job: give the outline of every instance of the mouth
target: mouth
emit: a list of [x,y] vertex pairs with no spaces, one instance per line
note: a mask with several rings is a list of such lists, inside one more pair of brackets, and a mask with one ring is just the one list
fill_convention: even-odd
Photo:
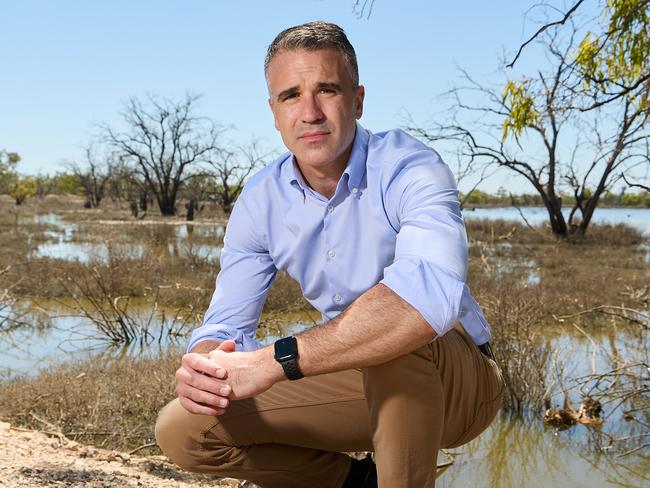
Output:
[[326,131],[311,131],[301,134],[298,139],[308,142],[316,142],[324,140],[330,133]]

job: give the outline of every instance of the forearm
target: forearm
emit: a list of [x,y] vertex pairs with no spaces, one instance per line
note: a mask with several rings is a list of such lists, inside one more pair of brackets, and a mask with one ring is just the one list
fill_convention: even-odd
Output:
[[[335,319],[296,336],[298,343],[298,363],[303,375],[309,376],[381,364],[399,356],[407,354],[431,341],[436,334],[419,312],[388,287],[379,284],[369,290],[360,297],[343,313]],[[229,353],[219,350],[213,352],[208,356],[227,372],[226,383],[233,389],[232,400],[252,397],[270,388],[273,384],[287,379],[281,366],[274,358],[274,346],[268,346],[249,352]]]
[[377,365],[411,352],[433,340],[435,333],[419,312],[388,287],[378,284],[359,297],[347,310],[334,319],[320,326],[311,329],[297,336],[299,356],[299,366],[304,375],[308,376],[349,369]]

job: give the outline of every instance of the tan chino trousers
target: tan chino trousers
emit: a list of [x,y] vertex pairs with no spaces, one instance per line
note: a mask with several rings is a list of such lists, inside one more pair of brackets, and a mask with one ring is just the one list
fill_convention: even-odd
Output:
[[489,425],[497,413],[503,391],[503,379],[495,362],[482,354],[459,326],[425,347],[381,365],[361,370],[350,370],[279,383],[255,398],[232,402],[224,415],[218,417],[190,414],[175,399],[162,409],[156,425],[156,440],[166,455],[181,467],[190,470],[249,480],[264,488],[340,488],[350,468],[350,458],[343,452],[374,451],[380,488],[414,488],[434,486],[438,449],[458,446],[472,440]]

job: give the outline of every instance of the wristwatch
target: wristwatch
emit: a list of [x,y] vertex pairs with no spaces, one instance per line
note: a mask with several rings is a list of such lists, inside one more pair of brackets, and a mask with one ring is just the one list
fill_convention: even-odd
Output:
[[304,377],[301,372],[297,363],[298,354],[297,345],[297,341],[295,337],[291,336],[290,337],[279,339],[274,344],[274,357],[278,363],[282,366],[286,376],[289,380],[296,380]]

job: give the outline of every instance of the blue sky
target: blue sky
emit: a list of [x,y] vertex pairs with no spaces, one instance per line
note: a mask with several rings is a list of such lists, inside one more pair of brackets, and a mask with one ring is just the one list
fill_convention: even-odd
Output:
[[[268,149],[283,149],[266,102],[267,96],[262,67],[266,47],[281,29],[310,20],[321,19],[341,24],[358,52],[361,82],[366,86],[365,112],[361,123],[374,132],[404,125],[406,112],[422,123],[443,107],[438,95],[459,81],[457,66],[465,68],[481,81],[499,79],[495,71],[504,52],[512,53],[536,26],[525,14],[532,1],[404,1],[376,0],[370,19],[359,19],[352,13],[353,0],[229,1],[114,1],[108,2],[23,0],[19,2],[3,2],[0,8],[3,36],[0,52],[3,68],[0,85],[0,148],[18,152],[23,159],[18,169],[27,173],[60,171],[64,160],[82,160],[82,146],[91,140],[99,122],[119,127],[121,107],[130,96],[144,97],[147,93],[178,99],[188,92],[202,95],[198,113],[235,128],[227,136],[236,143],[261,138]],[[542,55],[532,47],[512,73],[513,77],[535,68]],[[513,182],[504,175],[495,177],[481,187],[490,191]]]

